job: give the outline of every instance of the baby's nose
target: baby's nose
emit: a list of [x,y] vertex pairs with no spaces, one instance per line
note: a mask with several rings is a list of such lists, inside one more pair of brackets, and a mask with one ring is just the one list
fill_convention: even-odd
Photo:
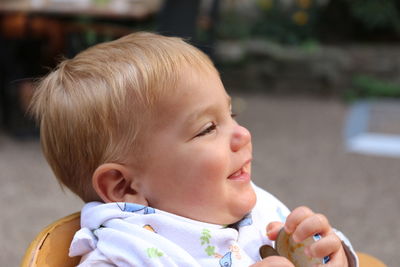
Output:
[[235,152],[239,150],[250,142],[251,142],[251,135],[248,129],[240,125],[236,125],[233,131],[231,139],[231,150]]

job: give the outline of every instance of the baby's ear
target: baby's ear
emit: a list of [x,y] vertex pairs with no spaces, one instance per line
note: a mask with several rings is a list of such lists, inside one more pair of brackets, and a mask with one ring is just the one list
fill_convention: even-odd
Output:
[[114,202],[127,202],[140,204],[144,205],[148,205],[146,200],[139,191],[136,187],[136,177],[133,170],[130,169],[130,168],[120,164],[110,163],[106,163],[99,166],[95,171],[92,177],[92,184],[94,189],[98,195],[105,203]]

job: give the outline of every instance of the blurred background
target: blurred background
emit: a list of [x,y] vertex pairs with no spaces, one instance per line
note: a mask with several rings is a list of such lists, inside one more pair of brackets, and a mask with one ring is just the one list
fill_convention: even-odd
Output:
[[70,58],[89,46],[142,30],[183,37],[207,53],[214,60],[228,91],[233,97],[234,110],[239,114],[238,120],[252,131],[254,149],[253,176],[255,183],[277,196],[292,209],[301,205],[307,205],[317,212],[326,214],[332,225],[346,234],[352,242],[356,250],[371,254],[381,259],[389,266],[398,266],[395,256],[400,242],[400,228],[396,228],[400,215],[400,26],[400,2],[392,0],[44,0],[0,0],[0,205],[2,212],[0,219],[0,261],[5,266],[17,266],[30,242],[43,227],[60,217],[79,210],[83,204],[79,199],[59,186],[41,153],[38,129],[25,113],[34,89],[32,82],[45,74],[63,58]]

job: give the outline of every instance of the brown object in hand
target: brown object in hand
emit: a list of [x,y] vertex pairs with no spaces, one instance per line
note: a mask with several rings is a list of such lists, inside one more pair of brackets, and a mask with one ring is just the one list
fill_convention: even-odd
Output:
[[261,246],[259,251],[260,253],[261,258],[263,259],[270,256],[279,256],[278,252],[271,246],[267,245],[262,245],[264,246]]
[[260,248],[260,254],[262,258],[275,255],[284,257],[288,259],[293,263],[295,267],[307,267],[312,266],[315,264],[323,264],[327,262],[330,258],[321,259],[317,258],[313,258],[306,256],[304,252],[304,248],[317,241],[321,237],[318,235],[313,236],[315,237],[310,237],[303,241],[298,243],[294,242],[291,235],[286,233],[282,227],[279,233],[275,242],[275,248],[265,245]]

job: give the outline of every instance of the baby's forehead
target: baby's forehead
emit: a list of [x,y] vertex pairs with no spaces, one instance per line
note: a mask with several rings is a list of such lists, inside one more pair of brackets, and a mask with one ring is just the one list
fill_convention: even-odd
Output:
[[225,106],[225,103],[230,103],[230,98],[223,85],[218,72],[214,67],[199,67],[187,66],[184,68],[180,69],[176,75],[176,77],[170,85],[161,85],[164,86],[157,98],[155,110],[156,115],[162,116],[164,114],[173,111],[178,115],[178,108],[180,112],[185,112],[184,107],[190,110],[191,106],[185,104],[190,103],[193,105],[207,105],[216,98],[221,99],[221,104]]
[[219,76],[215,76],[218,83],[210,82],[202,82],[210,77],[206,77],[187,81],[176,88],[172,93],[168,94],[162,99],[160,100],[157,111],[160,116],[172,112],[176,116],[186,112],[192,112],[198,110],[208,109],[210,107],[220,107],[225,108],[231,106],[231,98],[228,94],[220,81]]

